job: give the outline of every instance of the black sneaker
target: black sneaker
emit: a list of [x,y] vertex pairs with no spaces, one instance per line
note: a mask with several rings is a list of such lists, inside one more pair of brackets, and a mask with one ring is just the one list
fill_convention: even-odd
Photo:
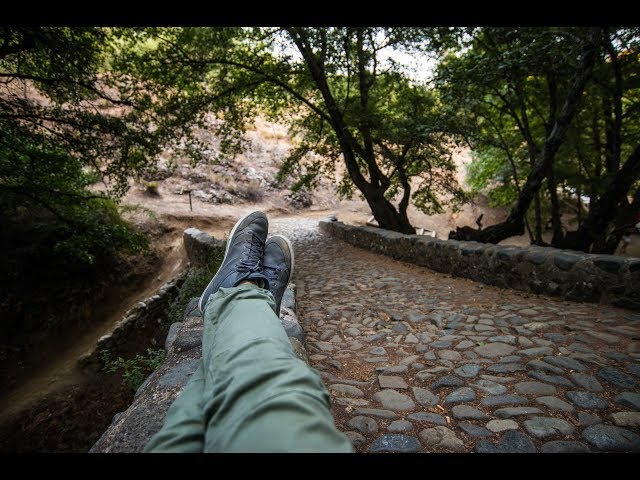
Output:
[[276,302],[276,315],[279,316],[281,303],[284,292],[289,282],[293,275],[294,267],[294,258],[293,249],[288,239],[282,236],[277,235],[269,238],[266,242],[264,260],[264,272],[268,278],[269,290],[273,295]]
[[227,243],[224,257],[220,267],[204,291],[199,301],[199,311],[203,312],[210,295],[214,294],[222,287],[228,288],[237,286],[241,282],[245,280],[254,280],[263,288],[269,288],[268,280],[263,270],[263,260],[265,249],[265,242],[268,232],[268,221],[266,215],[261,212],[254,212],[238,220],[231,231]]

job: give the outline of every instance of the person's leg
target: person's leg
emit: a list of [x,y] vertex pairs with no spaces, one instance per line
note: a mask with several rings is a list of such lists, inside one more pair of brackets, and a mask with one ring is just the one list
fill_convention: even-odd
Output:
[[203,363],[205,377],[203,406],[206,420],[205,451],[248,452],[352,452],[352,447],[347,437],[336,429],[330,409],[328,393],[319,375],[296,356],[275,312],[275,302],[271,292],[251,284],[243,284],[233,288],[222,288],[209,298],[204,314]]
[[183,391],[174,401],[168,410],[161,430],[154,435],[146,446],[143,452],[164,453],[201,453],[204,447],[205,421],[203,407],[204,371],[202,361],[196,370]]

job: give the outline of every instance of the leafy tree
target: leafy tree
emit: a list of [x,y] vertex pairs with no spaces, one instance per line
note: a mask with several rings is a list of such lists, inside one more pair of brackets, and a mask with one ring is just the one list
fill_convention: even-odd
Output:
[[[618,222],[615,211],[628,205],[627,194],[638,177],[633,151],[638,138],[629,133],[637,130],[634,78],[638,62],[630,61],[636,48],[637,32],[633,29],[520,28],[514,29],[485,28],[468,31],[466,52],[450,55],[441,63],[438,78],[444,101],[457,106],[476,158],[471,170],[472,185],[477,189],[491,185],[490,197],[505,205],[515,201],[515,207],[506,221],[480,232],[465,228],[451,233],[453,237],[495,242],[523,232],[526,225],[533,243],[542,244],[543,216],[549,219],[553,235],[552,245],[590,251],[612,251],[618,243],[606,231],[606,226]],[[577,213],[580,233],[565,232],[561,220],[561,205]],[[585,218],[581,199],[586,192],[590,197],[589,221]],[[603,209],[600,196],[606,192],[609,207]],[[534,206],[533,217],[526,217],[531,201]],[[627,158],[625,172],[620,158]],[[621,229],[615,229],[618,241]],[[609,165],[604,175],[603,164]]]
[[159,29],[147,32],[159,41],[160,63],[146,66],[154,69],[153,77],[162,69],[178,72],[183,81],[200,90],[204,102],[224,120],[220,131],[226,138],[225,151],[241,148],[239,133],[258,112],[289,124],[299,143],[281,169],[281,177],[292,174],[299,178],[294,188],[313,186],[318,174],[334,172],[336,162],[341,156],[348,174],[342,180],[340,192],[349,196],[356,187],[364,197],[381,227],[407,233],[414,233],[406,212],[410,200],[426,212],[440,212],[445,202],[458,200],[463,196],[455,181],[454,168],[448,147],[457,139],[445,134],[447,118],[441,114],[442,106],[434,92],[412,82],[395,63],[384,61],[383,54],[391,49],[425,50],[430,39],[422,30],[395,28],[297,28],[213,29],[190,28],[186,29]]

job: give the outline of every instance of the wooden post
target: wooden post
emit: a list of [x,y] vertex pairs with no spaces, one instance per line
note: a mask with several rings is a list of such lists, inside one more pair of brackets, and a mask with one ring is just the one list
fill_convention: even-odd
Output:
[[185,191],[188,193],[189,199],[190,211],[193,211],[192,204],[191,190],[190,189]]

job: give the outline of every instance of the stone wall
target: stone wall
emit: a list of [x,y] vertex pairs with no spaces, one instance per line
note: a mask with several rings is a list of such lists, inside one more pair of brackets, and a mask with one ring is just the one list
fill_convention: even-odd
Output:
[[[185,309],[183,322],[177,322],[171,325],[165,342],[166,358],[162,365],[146,379],[136,392],[132,405],[125,411],[114,416],[113,422],[89,452],[141,452],[152,436],[161,428],[167,411],[174,400],[182,391],[197,367],[202,355],[202,340],[203,320],[198,308],[198,298],[193,298]],[[308,363],[309,359],[304,344],[304,333],[298,321],[296,310],[296,287],[291,282],[285,291],[281,305],[280,319],[295,352],[303,360]],[[185,231],[184,244],[192,263],[199,264],[201,260],[207,258],[207,244],[212,248],[221,248],[222,244],[205,233],[193,228]],[[196,252],[192,251],[195,245]]]
[[440,240],[420,235],[408,235],[372,227],[355,227],[330,219],[320,221],[320,230],[356,246],[400,260],[429,268],[433,270],[501,287],[547,295],[559,296],[568,300],[611,304],[640,311],[640,258],[600,255],[543,247],[532,246],[526,248],[451,240]]
[[141,336],[152,335],[166,319],[171,304],[177,296],[186,276],[186,271],[179,275],[165,284],[152,296],[138,303],[124,314],[123,318],[110,333],[101,337],[92,351],[79,359],[79,365],[86,370],[97,370],[102,367],[99,356],[101,351],[108,350],[111,358],[118,358],[118,356],[126,356],[132,351],[137,350],[137,341]]

